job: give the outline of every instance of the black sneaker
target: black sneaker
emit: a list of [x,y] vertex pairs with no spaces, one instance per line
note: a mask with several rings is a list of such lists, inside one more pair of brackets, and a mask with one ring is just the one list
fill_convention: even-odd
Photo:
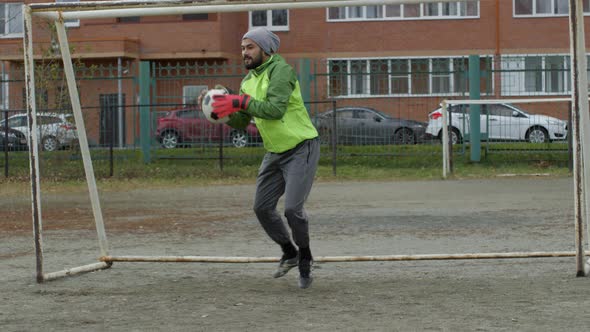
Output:
[[278,278],[283,276],[288,273],[291,269],[297,266],[298,266],[299,260],[299,252],[295,257],[287,258],[286,255],[283,255],[280,261],[279,265],[273,275],[274,278]]
[[313,260],[311,259],[301,259],[299,262],[299,270],[300,274],[299,281],[299,288],[305,289],[311,286],[313,279],[312,272]]

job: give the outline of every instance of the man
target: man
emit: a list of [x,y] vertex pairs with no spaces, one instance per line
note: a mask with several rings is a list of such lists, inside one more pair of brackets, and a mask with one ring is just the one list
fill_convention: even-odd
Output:
[[[267,151],[261,164],[257,178],[254,211],[260,223],[271,239],[281,246],[283,253],[274,277],[281,277],[294,267],[299,266],[299,288],[308,288],[313,280],[311,272],[313,260],[309,244],[308,218],[304,208],[304,203],[311,189],[319,158],[319,145],[318,134],[310,119],[302,98],[299,84],[294,71],[277,52],[280,42],[279,37],[265,28],[256,28],[246,33],[241,41],[242,57],[246,68],[250,71],[242,81],[240,88],[240,95],[231,94],[214,96],[212,117],[230,117],[227,124],[236,128],[245,128],[253,117]],[[285,193],[285,216],[292,233],[292,238],[276,208],[278,200]]]

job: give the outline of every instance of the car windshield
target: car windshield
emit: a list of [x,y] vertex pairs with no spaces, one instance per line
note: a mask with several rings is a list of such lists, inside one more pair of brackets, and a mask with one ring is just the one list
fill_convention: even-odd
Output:
[[393,117],[387,114],[382,112],[375,109],[369,108],[369,109],[377,114],[378,114],[383,117],[388,119],[392,119]]
[[[374,112],[376,116],[377,115],[384,117],[382,118],[392,119],[393,117],[387,114],[372,108],[357,108],[359,109],[358,110],[362,110],[369,111],[366,113],[371,114],[371,112]],[[352,116],[352,112],[353,110],[357,110],[356,108],[344,108],[342,109],[338,109],[336,110],[340,113],[348,112],[346,111],[351,112],[351,116]],[[331,110],[326,112],[325,112],[318,115],[318,116],[325,117],[329,117],[334,112]]]
[[529,113],[525,111],[521,108],[515,105],[511,104],[505,104],[508,106],[521,112],[526,115],[529,115]]

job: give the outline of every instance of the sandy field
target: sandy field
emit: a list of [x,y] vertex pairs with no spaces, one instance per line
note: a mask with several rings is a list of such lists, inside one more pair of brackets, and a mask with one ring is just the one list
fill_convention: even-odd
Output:
[[[317,263],[314,270],[315,280],[310,289],[298,289],[296,270],[279,279],[271,278],[275,263],[228,264],[182,263],[116,263],[109,269],[36,284],[29,195],[14,194],[0,196],[0,331],[438,331],[580,331],[590,329],[590,279],[577,276],[574,257],[554,258],[383,262]],[[490,253],[522,251],[574,251],[573,183],[571,178],[504,178],[479,180],[316,183],[307,205],[310,218],[312,249],[314,256]],[[111,255],[128,255],[280,256],[278,248],[265,236],[252,211],[254,184],[193,187],[140,188],[129,191],[101,191],[101,200]],[[83,191],[44,192],[43,203],[45,273],[96,262],[99,252],[88,195]]]

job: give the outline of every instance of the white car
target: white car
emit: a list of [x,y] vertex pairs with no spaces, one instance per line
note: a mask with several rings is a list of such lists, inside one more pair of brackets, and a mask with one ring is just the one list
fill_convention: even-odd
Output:
[[[73,124],[73,115],[60,113],[38,113],[37,117],[38,133],[42,149],[45,151],[53,151],[73,145],[78,139],[76,128]],[[28,141],[29,133],[27,122],[27,113],[19,113],[8,118],[8,127],[20,131],[26,135]],[[4,126],[5,121],[4,119],[0,122],[0,126]]]
[[[480,130],[482,138],[487,136],[487,139],[497,141],[527,141],[533,143],[543,143],[555,140],[566,140],[568,131],[567,122],[550,116],[530,114],[511,104],[483,104],[480,110]],[[452,105],[449,109],[452,123],[451,127],[450,138],[453,144],[461,143],[465,135],[469,135],[470,119],[469,105]],[[439,108],[429,114],[429,119],[426,134],[439,139],[442,139],[442,109]]]

